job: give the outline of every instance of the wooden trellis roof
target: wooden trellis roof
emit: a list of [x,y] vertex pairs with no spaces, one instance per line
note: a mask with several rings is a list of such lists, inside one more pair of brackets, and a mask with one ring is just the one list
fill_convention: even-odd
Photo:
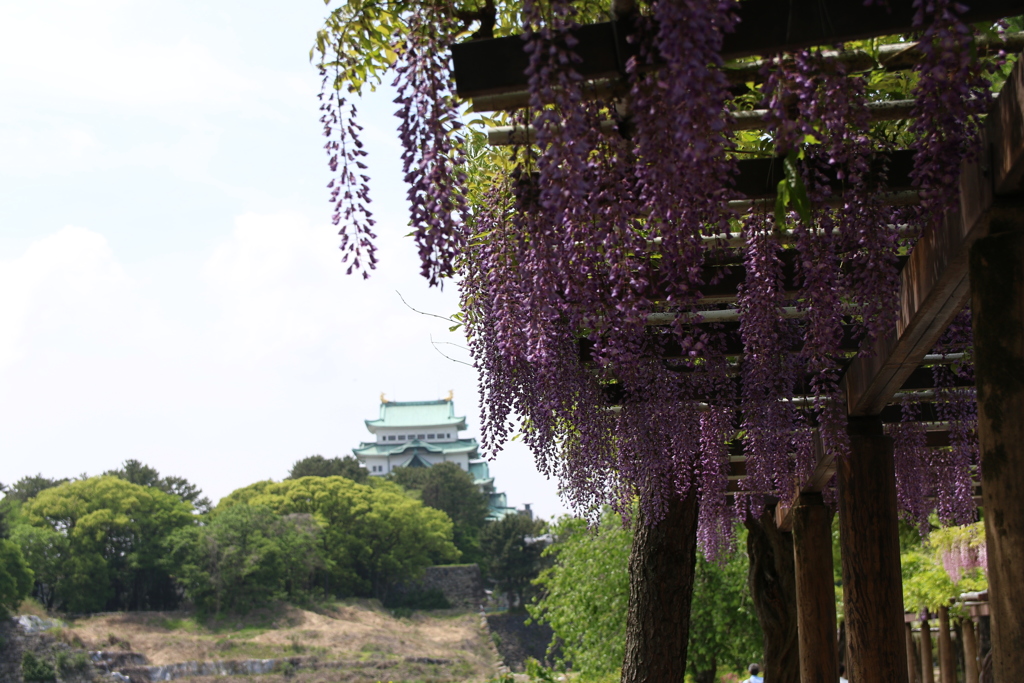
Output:
[[[968,254],[971,244],[1004,221],[1024,222],[1024,206],[1014,199],[1024,186],[1024,64],[1018,61],[987,117],[980,158],[962,165],[958,205],[939,225],[926,228],[901,266],[897,325],[877,339],[869,353],[856,353],[840,380],[849,416],[881,416],[884,422],[899,422],[899,406],[892,404],[897,392],[930,388],[930,372],[924,368],[937,360],[926,356],[969,299]],[[746,0],[739,5],[740,22],[735,33],[725,36],[724,59],[770,54],[807,47],[909,32],[914,12],[909,0],[865,7],[862,0],[847,0],[823,3],[818,0]],[[520,36],[466,42],[452,47],[458,95],[481,103],[481,109],[517,108],[524,103],[527,59]],[[620,93],[625,61],[637,48],[625,40],[626,31],[609,22],[581,27],[576,33],[581,63],[575,66],[597,98]],[[772,198],[780,177],[782,164],[771,160],[742,160],[735,189],[749,201]],[[965,23],[995,20],[1024,13],[1024,2],[1005,0],[976,1],[962,18]],[[910,189],[911,152],[891,153],[886,192],[895,196]],[[821,491],[836,469],[830,455],[821,448],[812,478],[800,491]],[[742,269],[703,291],[713,301],[726,304],[743,278]],[[928,435],[928,446],[941,448],[950,442],[938,424]],[[735,453],[730,473],[734,479],[746,474],[742,453]],[[504,131],[492,141],[507,144],[516,131]],[[672,343],[658,347],[657,356],[672,357]],[[925,404],[921,420],[935,421],[934,413]],[[780,525],[789,524],[783,504],[778,511]],[[904,118],[910,110],[904,107],[886,118]],[[580,356],[586,361],[590,347],[583,341]],[[896,68],[908,68],[912,62],[895,60]]]

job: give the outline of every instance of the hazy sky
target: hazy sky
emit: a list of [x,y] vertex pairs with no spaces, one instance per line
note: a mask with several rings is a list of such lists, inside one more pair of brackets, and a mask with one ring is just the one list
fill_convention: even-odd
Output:
[[[468,416],[470,436],[478,435],[475,371],[443,358],[430,341],[460,343],[444,321],[416,314],[401,303],[396,290],[415,308],[445,315],[458,309],[454,287],[439,293],[419,278],[414,246],[408,237],[392,94],[380,92],[361,103],[383,263],[369,281],[343,275],[324,187],[328,178],[318,120],[318,77],[308,60],[309,47],[326,9],[319,0],[228,0],[155,3],[138,0],[0,0],[0,358],[0,483],[40,472],[52,477],[102,472],[131,457],[198,483],[214,500],[257,479],[282,478],[293,461],[310,454],[343,455],[368,435],[362,420],[377,417],[380,392],[395,400],[436,399],[454,389],[457,411]],[[490,468],[512,504],[530,503],[545,517],[564,511],[554,484],[537,473],[528,451],[514,443]],[[440,346],[448,354],[467,359],[459,347]]]

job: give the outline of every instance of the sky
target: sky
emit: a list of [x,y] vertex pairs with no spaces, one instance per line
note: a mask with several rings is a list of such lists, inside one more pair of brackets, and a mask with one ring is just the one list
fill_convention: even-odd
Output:
[[[393,97],[386,87],[359,102],[370,166],[373,207],[378,223],[381,264],[369,280],[345,275],[325,189],[329,177],[318,118],[319,77],[309,61],[309,48],[327,10],[319,0],[231,0],[154,3],[137,0],[55,0],[45,3],[0,0],[0,363],[0,482],[8,484],[28,474],[61,477],[100,473],[132,458],[197,484],[214,500],[254,481],[283,478],[294,461],[308,455],[343,456],[369,435],[362,420],[377,417],[382,391],[389,400],[432,400],[454,391],[456,411],[467,416],[467,436],[479,436],[476,375],[450,322],[412,310],[446,316],[459,309],[455,286],[432,290],[419,275],[415,248],[408,234]],[[490,465],[498,487],[517,508],[528,502],[544,519],[566,512],[555,483],[537,472],[530,453],[516,441]]]

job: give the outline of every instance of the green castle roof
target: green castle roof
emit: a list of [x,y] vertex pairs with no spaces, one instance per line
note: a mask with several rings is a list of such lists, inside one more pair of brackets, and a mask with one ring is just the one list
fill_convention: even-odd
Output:
[[453,402],[449,400],[436,400],[438,401],[392,402],[382,402],[380,406],[380,415],[378,419],[365,421],[367,427],[371,433],[376,433],[377,428],[396,428],[450,426],[458,430],[466,429],[465,416],[455,416]]
[[427,453],[446,454],[453,454],[470,452],[471,456],[475,453],[478,447],[476,439],[471,438],[447,442],[431,443],[415,439],[410,441],[394,444],[383,444],[372,442],[364,442],[352,452],[357,456],[382,456],[399,455],[408,450],[419,450]]

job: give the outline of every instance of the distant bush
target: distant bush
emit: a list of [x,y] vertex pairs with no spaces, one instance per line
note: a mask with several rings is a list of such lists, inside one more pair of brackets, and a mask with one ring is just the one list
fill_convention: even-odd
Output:
[[62,675],[75,674],[81,674],[86,672],[90,666],[90,662],[87,656],[84,652],[73,653],[61,650],[56,654],[56,668]]
[[24,651],[22,658],[21,666],[22,672],[22,678],[27,682],[47,682],[56,680],[56,671],[50,664],[42,660],[30,651]]

